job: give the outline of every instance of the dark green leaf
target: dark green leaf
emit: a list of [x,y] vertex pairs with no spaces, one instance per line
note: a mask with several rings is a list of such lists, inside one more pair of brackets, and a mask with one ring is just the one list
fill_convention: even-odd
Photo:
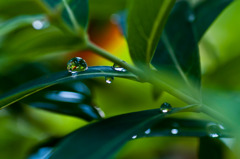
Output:
[[229,148],[218,139],[214,138],[206,137],[202,137],[200,138],[199,155],[199,159],[226,159],[225,154],[228,149],[229,152]]
[[65,8],[64,9],[62,13],[62,17],[65,22],[75,31],[78,33],[83,34],[84,31],[85,33],[87,28],[88,22],[88,17],[89,11],[88,4],[88,0],[72,0],[68,3],[67,4],[66,0],[62,0]]
[[158,70],[167,70],[179,75],[179,80],[184,81],[187,87],[191,87],[200,89],[201,76],[199,56],[198,48],[198,44],[194,35],[194,30],[193,25],[191,21],[194,15],[187,1],[178,1],[170,15],[163,33],[157,47],[155,54],[153,58],[152,63]]
[[157,122],[162,120],[167,114],[175,113],[180,111],[184,111],[184,108],[177,108],[165,114],[160,112],[160,110],[158,109],[149,110],[116,116],[102,121],[91,124],[77,130],[71,134],[64,140],[54,149],[52,154],[51,159],[57,159],[70,158],[75,159],[79,158],[90,159],[96,159],[94,158],[102,159],[111,158],[127,141],[131,140],[133,136],[137,135],[139,132],[143,132],[149,128]]
[[80,80],[97,77],[114,76],[118,77],[135,78],[135,76],[128,72],[118,72],[112,69],[112,67],[106,66],[95,66],[93,67],[89,67],[88,70],[82,72],[78,72],[77,76],[72,76],[72,74],[66,71],[61,72],[46,76],[22,85],[16,88],[11,91],[5,93],[0,96],[0,108],[6,107],[7,106],[28,96],[45,88],[52,86],[52,85],[66,82]]
[[139,65],[144,64],[149,65],[158,42],[162,31],[170,11],[175,1],[173,0],[134,0],[129,10],[128,19],[128,27],[127,38],[130,54],[132,59],[134,63]]
[[25,98],[22,102],[26,103],[31,106],[34,107],[55,112],[73,116],[79,117],[89,121],[96,119],[101,119],[102,117],[94,106],[92,106],[92,99],[90,94],[90,90],[88,88],[84,83],[80,82],[77,82],[73,83],[69,83],[57,85],[53,86],[42,91],[36,93],[32,95],[28,98]]
[[205,0],[203,1],[194,7],[195,19],[194,23],[196,28],[196,36],[198,41],[199,41],[209,27],[213,22],[219,15],[233,0]]

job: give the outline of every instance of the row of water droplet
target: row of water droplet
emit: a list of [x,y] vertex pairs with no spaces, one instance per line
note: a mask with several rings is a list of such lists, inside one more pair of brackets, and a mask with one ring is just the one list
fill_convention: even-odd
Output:
[[[76,76],[78,72],[84,71],[88,69],[88,66],[85,60],[80,57],[75,57],[70,60],[69,60],[67,64],[67,68],[68,72],[72,73],[72,76]],[[115,71],[124,72],[126,72],[126,69],[125,69],[119,65],[118,64],[114,64],[112,67]],[[105,77],[105,81],[107,84],[111,84],[114,79],[114,77],[112,76],[107,76]]]

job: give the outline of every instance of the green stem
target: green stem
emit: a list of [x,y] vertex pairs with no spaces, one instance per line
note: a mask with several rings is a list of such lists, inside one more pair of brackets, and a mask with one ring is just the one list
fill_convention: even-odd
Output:
[[115,56],[109,53],[91,42],[88,42],[87,46],[89,49],[90,50],[107,59],[123,67],[134,74],[138,77],[143,81],[146,81],[152,84],[158,88],[165,91],[178,98],[182,100],[188,104],[195,104],[199,103],[199,101],[173,88],[164,82],[160,81],[157,77],[147,74],[145,72],[138,68],[127,63]]

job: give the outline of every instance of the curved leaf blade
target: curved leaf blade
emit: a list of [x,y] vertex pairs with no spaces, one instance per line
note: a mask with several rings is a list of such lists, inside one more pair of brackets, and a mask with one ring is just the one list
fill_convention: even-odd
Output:
[[84,83],[80,82],[75,82],[73,83],[69,83],[57,85],[48,88],[42,91],[38,92],[34,94],[29,98],[25,98],[22,102],[27,104],[32,107],[38,108],[54,112],[77,117],[81,118],[85,120],[90,121],[97,119],[102,119],[102,117],[98,110],[99,108],[92,106],[92,99],[91,94],[89,89]]
[[1,23],[0,24],[0,36],[1,36],[5,35],[14,30],[18,28],[26,26],[31,25],[33,21],[41,19],[45,19],[46,17],[43,15],[31,15],[27,16],[27,15],[25,16],[19,16],[3,22]]
[[189,18],[194,15],[187,1],[178,1],[170,15],[165,28],[162,35],[152,61],[153,66],[154,66],[159,70],[167,70],[173,72],[178,75],[180,80],[184,81],[187,87],[191,87],[200,89],[201,78],[200,61],[199,57],[198,44],[195,37],[194,32],[194,27],[192,23]]
[[[166,114],[162,113],[157,109],[148,110],[126,114],[121,115],[113,117],[88,125],[77,130],[69,135],[54,149],[50,158],[53,159],[57,158],[60,159],[68,157],[69,158],[78,158],[93,159],[97,158],[99,159],[112,158],[115,153],[128,141],[133,139],[133,136],[138,137],[167,136],[208,136],[208,133],[206,131],[206,126],[208,123],[208,121],[193,120],[166,118],[165,117],[170,114],[183,111],[192,107],[189,107],[182,108],[176,108]],[[171,133],[176,123],[179,124],[179,133],[177,134]],[[149,132],[149,128],[151,129]]]
[[144,0],[140,1],[138,0],[134,0],[129,10],[128,19],[128,27],[127,38],[130,54],[132,59],[135,64],[139,65],[144,64],[149,65],[158,42],[159,38],[171,9],[175,1],[173,0]]
[[0,96],[0,109],[1,109],[22,99],[41,90],[56,84],[63,83],[71,81],[81,80],[85,79],[99,77],[112,76],[130,78],[136,79],[134,75],[128,72],[118,72],[112,69],[112,67],[108,66],[92,66],[94,67],[89,67],[88,70],[82,72],[78,72],[77,76],[72,76],[72,74],[66,71],[61,72],[46,76],[43,77],[33,81],[27,83],[22,85],[17,88],[5,93]]
[[139,132],[144,131],[150,127],[158,121],[162,120],[167,114],[174,113],[185,110],[182,108],[177,108],[165,114],[161,113],[159,109],[155,109],[138,112],[131,113],[117,116],[91,124],[79,129],[71,134],[64,140],[54,149],[50,159],[76,158],[94,159],[96,158],[100,159],[104,159],[112,157],[127,141],[131,140],[133,136]]

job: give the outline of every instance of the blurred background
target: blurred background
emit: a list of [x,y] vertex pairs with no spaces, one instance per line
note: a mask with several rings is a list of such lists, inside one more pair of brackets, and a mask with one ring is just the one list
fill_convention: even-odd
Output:
[[[77,51],[67,48],[64,50],[60,47],[56,52],[49,54],[47,52],[52,50],[51,46],[44,48],[48,51],[41,47],[48,44],[47,39],[59,33],[59,30],[46,24],[45,28],[37,29],[33,25],[27,25],[19,23],[13,23],[12,27],[17,28],[10,32],[6,30],[0,32],[0,79],[1,83],[0,90],[1,94],[17,86],[26,82],[48,74],[61,71],[66,69],[67,62],[72,58],[78,56],[86,60],[88,66],[104,65],[111,66],[114,64],[88,51]],[[31,106],[33,98],[37,100],[41,94],[37,94],[36,96],[30,97],[23,101],[14,104],[7,108],[0,110],[0,159],[23,159],[35,151],[43,153],[49,150],[45,148],[40,151],[36,148],[50,139],[54,143],[61,137],[76,129],[89,123],[88,121],[54,112],[36,108],[36,105]],[[199,44],[200,48],[201,65],[203,78],[202,82],[204,87],[218,89],[239,91],[240,87],[239,76],[240,62],[240,16],[240,1],[235,1],[220,15],[207,32]],[[186,104],[163,91],[153,99],[154,90],[151,85],[144,83],[139,83],[125,79],[115,78],[111,85],[106,84],[104,78],[98,78],[85,81],[58,85],[49,90],[64,88],[68,89],[75,84],[81,84],[91,91],[91,105],[100,108],[105,113],[105,117],[109,117],[120,114],[154,108],[158,108],[163,102],[167,102],[176,107],[180,107]],[[89,0],[90,11],[89,36],[92,41],[103,48],[127,62],[132,63],[129,56],[127,44],[120,26],[121,24],[121,17],[126,7],[126,0]],[[131,141],[118,153],[117,158],[123,159],[140,158],[138,159],[152,158],[175,159],[193,159],[197,158],[198,138],[168,137],[160,137],[156,138],[144,138]],[[0,24],[15,17],[44,13],[34,1],[29,0],[0,0]],[[181,117],[199,119],[211,119],[202,113],[197,114],[185,113]],[[65,38],[61,33],[58,37],[64,37],[64,40],[54,40],[51,44],[59,46],[63,43],[72,46],[72,39]]]

